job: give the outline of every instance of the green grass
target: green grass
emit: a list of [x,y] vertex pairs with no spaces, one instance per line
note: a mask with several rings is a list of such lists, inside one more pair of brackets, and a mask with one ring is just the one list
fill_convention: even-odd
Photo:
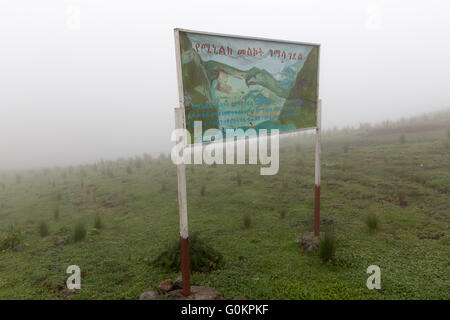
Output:
[[48,224],[44,221],[40,221],[38,225],[38,230],[41,237],[45,237],[49,235],[49,231]]
[[78,242],[84,240],[84,237],[85,239],[87,233],[86,228],[84,224],[79,222],[75,225],[73,233],[73,241]]
[[[220,267],[223,261],[223,257],[221,253],[216,250],[197,234],[193,234],[189,238],[190,270],[196,272],[209,272]],[[152,265],[159,266],[167,270],[176,272],[181,270],[181,256],[180,241],[178,237],[150,264]]]
[[319,245],[319,255],[323,263],[326,263],[330,261],[335,259],[336,248],[337,246],[335,237],[328,232],[327,231],[321,239]]
[[[325,228],[331,227],[338,243],[333,261],[323,264],[319,252],[309,253],[301,251],[295,241],[302,233],[313,231],[314,148],[312,135],[281,140],[280,172],[273,176],[260,176],[258,166],[208,165],[194,165],[186,169],[190,233],[198,232],[207,243],[223,255],[223,266],[208,273],[193,272],[192,284],[215,287],[230,299],[239,294],[251,299],[450,299],[449,261],[450,235],[449,190],[450,172],[449,151],[441,141],[447,135],[448,119],[438,119],[434,122],[405,127],[405,144],[399,144],[400,127],[374,128],[368,131],[348,130],[323,133],[321,196],[321,217]],[[176,166],[165,156],[138,160],[103,161],[81,167],[0,172],[0,205],[0,299],[64,299],[61,289],[68,276],[65,271],[69,265],[78,265],[82,272],[82,289],[67,299],[137,299],[141,293],[168,278],[175,279],[180,273],[150,264],[179,234]],[[366,286],[366,268],[374,264],[381,268],[382,291],[368,290]],[[57,241],[75,237],[74,227],[91,225],[99,214],[105,223],[100,233],[86,230],[79,241]],[[381,212],[384,226],[375,233],[368,233],[365,218],[368,212]],[[45,238],[36,233],[38,221],[48,221],[50,233]],[[398,190],[405,193],[408,205],[399,205]],[[251,216],[251,228],[245,228],[242,221],[246,215]],[[52,219],[53,210],[58,207],[59,219]],[[207,185],[206,195],[200,193],[203,185]],[[351,146],[350,151],[343,151],[346,144]],[[301,144],[301,152],[296,151],[297,144]],[[83,172],[83,187],[79,182]],[[282,219],[282,209],[288,210]]]
[[251,227],[252,223],[252,219],[250,214],[249,213],[245,213],[243,217],[243,221],[244,227],[245,229],[249,229]]
[[98,229],[102,229],[103,227],[103,223],[100,216],[98,215],[96,215],[94,221],[94,228]]
[[380,221],[379,217],[376,213],[372,212],[368,214],[365,219],[365,222],[368,228],[369,232],[373,233],[374,232],[378,231],[380,228]]

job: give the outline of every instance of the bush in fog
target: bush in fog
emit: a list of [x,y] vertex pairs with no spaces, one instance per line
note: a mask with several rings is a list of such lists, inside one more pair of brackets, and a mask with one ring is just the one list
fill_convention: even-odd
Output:
[[101,217],[98,215],[96,215],[94,222],[94,226],[96,229],[100,229],[103,228],[103,224],[101,220]]
[[10,226],[7,232],[6,236],[0,237],[0,251],[3,250],[11,249],[15,247],[21,243],[21,231],[17,228],[13,226]]
[[131,166],[128,165],[126,168],[126,170],[128,174],[132,174],[132,170]]
[[84,224],[80,222],[76,224],[73,231],[73,240],[76,242],[80,241],[84,239],[86,235],[86,228]]
[[139,169],[142,168],[143,164],[143,162],[141,158],[140,157],[136,157],[134,163],[135,167]]
[[54,210],[54,219],[55,221],[59,220],[60,215],[59,208],[60,207],[56,207]]
[[40,221],[38,225],[38,230],[41,237],[46,237],[49,233],[49,229],[47,223],[44,221]]
[[345,145],[344,143],[343,149],[344,153],[348,153],[349,149],[349,145],[347,142]]
[[445,150],[449,151],[450,149],[450,139],[447,139],[443,141],[443,145]]

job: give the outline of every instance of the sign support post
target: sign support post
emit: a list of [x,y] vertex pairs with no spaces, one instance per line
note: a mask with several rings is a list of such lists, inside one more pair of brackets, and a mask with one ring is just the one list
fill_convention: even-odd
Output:
[[314,235],[318,237],[320,234],[320,176],[321,178],[320,165],[321,141],[320,142],[321,132],[321,101],[319,98],[317,108],[317,123],[315,139],[315,185],[314,220]]
[[[187,206],[186,177],[185,165],[183,160],[177,166],[178,188],[178,196],[180,227],[180,238],[181,260],[182,282],[182,288],[183,296],[188,297],[190,294],[190,259],[189,252],[188,229]],[[175,121],[176,129],[185,129],[185,117],[183,108],[175,108]],[[187,143],[185,133],[181,137],[183,147],[182,154],[184,160],[184,153]]]

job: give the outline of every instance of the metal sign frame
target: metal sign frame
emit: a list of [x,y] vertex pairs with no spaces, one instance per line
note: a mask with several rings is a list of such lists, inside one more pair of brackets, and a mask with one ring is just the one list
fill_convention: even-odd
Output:
[[[280,136],[308,130],[315,129],[315,180],[314,203],[314,235],[319,237],[320,233],[320,161],[321,117],[321,101],[319,97],[320,52],[320,44],[255,37],[214,33],[175,28],[174,30],[175,48],[178,88],[179,106],[175,110],[175,129],[186,129],[185,110],[180,46],[179,33],[182,32],[204,35],[250,40],[254,40],[271,42],[289,44],[305,45],[317,47],[318,53],[317,82],[316,121],[316,126],[284,131],[280,133]],[[190,268],[188,232],[187,201],[185,164],[182,162],[177,165],[178,189],[178,201],[179,205],[181,261],[183,294],[186,297],[190,295]],[[183,153],[188,147],[203,146],[212,142],[192,143],[186,139],[186,135],[180,138],[183,140]],[[249,138],[249,137],[237,137],[236,140]],[[260,136],[257,134],[250,138],[254,138]],[[212,143],[217,143],[222,141],[218,140]],[[228,141],[224,138],[222,142]]]
[[[290,44],[312,46],[317,47],[318,62],[317,69],[317,94],[316,109],[318,109],[319,101],[319,93],[320,83],[319,79],[320,71],[320,51],[321,45],[316,43],[300,42],[276,39],[265,38],[235,35],[207,32],[190,30],[186,29],[175,28],[174,31],[176,58],[177,74],[178,85],[179,107],[184,110],[185,106],[184,101],[184,92],[182,76],[182,71],[180,47],[179,34],[181,32],[203,35],[248,40],[254,40],[268,42],[272,42],[284,44]],[[310,127],[283,131],[279,133],[280,137],[286,135],[304,131],[316,129],[318,125]],[[191,141],[186,141],[189,146],[191,144],[196,145],[205,144],[205,142],[197,143],[191,143]],[[241,139],[246,137],[236,137],[237,140]]]

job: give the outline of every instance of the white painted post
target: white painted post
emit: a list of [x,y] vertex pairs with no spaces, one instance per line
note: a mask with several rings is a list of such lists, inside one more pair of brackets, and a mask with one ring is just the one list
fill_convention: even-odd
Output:
[[[187,205],[186,178],[185,165],[183,160],[181,163],[177,165],[178,189],[179,216],[180,234],[181,260],[183,295],[188,297],[190,294],[190,265],[188,237],[188,228]],[[176,129],[185,129],[185,120],[184,109],[180,108],[175,108],[175,121]],[[187,146],[186,135],[182,135],[181,139],[183,144],[182,155],[184,160],[184,155],[185,147]],[[178,144],[180,141],[177,141]]]
[[314,235],[319,237],[320,233],[320,180],[321,174],[320,169],[320,153],[321,145],[320,141],[321,131],[321,100],[319,98],[317,108],[317,123],[315,139],[315,197],[314,220]]

